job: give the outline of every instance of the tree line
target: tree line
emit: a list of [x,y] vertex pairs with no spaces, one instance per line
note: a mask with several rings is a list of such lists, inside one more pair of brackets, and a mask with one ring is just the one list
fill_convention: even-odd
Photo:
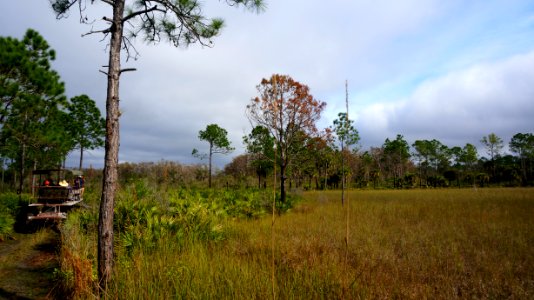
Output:
[[29,171],[37,169],[55,168],[64,165],[67,155],[74,150],[80,150],[79,169],[83,168],[83,151],[103,146],[103,142],[105,123],[94,101],[86,95],[80,95],[68,99],[65,95],[65,86],[57,72],[51,68],[51,63],[55,58],[55,52],[37,31],[29,29],[21,40],[10,37],[0,37],[0,163],[2,167],[2,182],[8,180],[22,191],[24,180]]
[[[343,150],[334,143],[335,139],[326,132],[322,135],[304,137],[292,150],[295,158],[288,167],[289,186],[307,189],[336,189],[341,187],[343,175],[346,174],[347,186],[355,188],[406,188],[487,186],[491,185],[506,186],[534,186],[534,135],[530,133],[516,133],[508,143],[511,154],[503,153],[504,141],[493,133],[480,139],[488,156],[481,156],[474,144],[468,143],[462,147],[458,146],[449,147],[438,140],[416,140],[411,144],[400,134],[393,139],[387,138],[382,145],[365,150],[356,148],[352,150]],[[248,152],[235,158],[224,169],[224,174],[232,177],[234,183],[239,185],[250,184],[253,177],[259,187],[267,185],[273,168],[274,155],[268,140],[263,127],[256,127],[243,139]],[[345,160],[345,167],[342,167],[342,160]]]

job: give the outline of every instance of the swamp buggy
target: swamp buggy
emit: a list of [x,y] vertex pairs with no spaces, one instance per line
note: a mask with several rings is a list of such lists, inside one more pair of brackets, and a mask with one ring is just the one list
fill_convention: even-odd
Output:
[[66,219],[66,212],[71,208],[83,201],[84,185],[83,174],[79,171],[60,169],[49,169],[47,170],[34,170],[32,173],[32,191],[33,199],[28,205],[30,210],[34,210],[27,217],[28,221],[36,220],[55,221]]

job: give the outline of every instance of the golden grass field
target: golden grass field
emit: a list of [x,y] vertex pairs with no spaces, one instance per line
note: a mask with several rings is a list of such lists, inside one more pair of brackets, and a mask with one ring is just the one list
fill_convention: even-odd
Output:
[[[316,192],[303,192],[304,200],[288,213],[276,217],[273,229],[270,215],[256,220],[227,219],[221,225],[227,236],[224,240],[175,242],[175,237],[163,236],[157,242],[157,246],[145,249],[141,247],[128,254],[118,245],[116,272],[108,294],[110,298],[131,299],[278,299],[421,299],[490,298],[534,299],[534,188],[488,189],[456,189],[381,191],[352,191],[348,193],[349,205],[341,206],[340,191]],[[347,206],[350,206],[348,248],[345,243]],[[272,232],[274,232],[274,296],[272,276]]]

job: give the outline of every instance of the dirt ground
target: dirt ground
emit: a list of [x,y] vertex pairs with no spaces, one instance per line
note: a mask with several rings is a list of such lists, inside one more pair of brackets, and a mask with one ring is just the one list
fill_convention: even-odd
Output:
[[0,242],[0,299],[54,299],[54,288],[53,277],[54,270],[58,267],[57,254],[57,248],[58,234],[49,229],[45,229],[38,232],[30,234],[23,234],[19,233],[15,234],[11,240]]

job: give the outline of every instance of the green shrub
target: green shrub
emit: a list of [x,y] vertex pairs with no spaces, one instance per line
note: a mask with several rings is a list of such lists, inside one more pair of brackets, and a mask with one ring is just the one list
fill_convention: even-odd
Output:
[[[131,182],[121,193],[115,209],[114,227],[118,236],[120,247],[124,248],[127,253],[132,254],[135,249],[140,248],[147,250],[154,248],[160,238],[164,236],[173,238],[176,242],[181,243],[185,241],[217,241],[225,238],[225,232],[222,224],[225,218],[257,218],[270,211],[271,195],[265,191],[255,190],[235,190],[189,189],[178,188],[169,190],[162,195],[157,196],[147,185],[145,181],[138,180]],[[287,202],[277,210],[285,211],[293,205],[293,198],[289,197]]]
[[13,233],[16,226],[21,227],[25,224],[26,218],[26,214],[28,210],[28,204],[31,198],[31,196],[27,194],[18,195],[18,194],[9,192],[11,193],[4,193],[0,194],[0,241],[10,237]]
[[15,222],[15,218],[7,211],[7,209],[0,207],[0,241],[3,241],[11,237],[14,231],[13,226]]
[[16,215],[16,211],[17,212],[20,205],[19,204],[19,195],[15,193],[2,193],[4,194],[0,194],[0,206],[4,207],[8,211],[14,215]]
[[276,207],[276,211],[277,209],[278,213],[283,213],[288,211],[294,207],[301,199],[301,196],[294,194],[290,194],[286,195],[286,200],[283,204],[280,200],[280,196],[278,194],[277,196]]

